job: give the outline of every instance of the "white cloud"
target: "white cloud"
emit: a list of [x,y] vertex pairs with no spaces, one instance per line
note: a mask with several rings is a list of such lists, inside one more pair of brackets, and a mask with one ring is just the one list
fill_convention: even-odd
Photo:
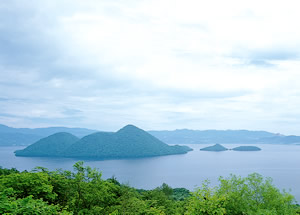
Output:
[[[292,0],[284,1],[239,1],[235,0],[223,1],[170,0],[118,1],[47,1],[40,3],[33,1],[26,6],[18,6],[16,11],[0,8],[12,16],[18,12],[21,18],[17,19],[17,29],[26,34],[26,44],[33,44],[36,49],[26,56],[26,48],[11,40],[15,52],[9,47],[0,53],[1,79],[6,79],[6,84],[0,84],[2,98],[24,98],[32,96],[34,101],[23,106],[23,112],[12,103],[0,109],[2,113],[16,116],[66,118],[65,109],[78,110],[82,117],[79,122],[84,126],[102,129],[116,129],[124,124],[133,123],[149,129],[162,129],[188,127],[193,128],[235,128],[262,129],[280,132],[280,129],[290,133],[300,133],[295,128],[295,124],[300,126],[300,113],[297,107],[300,94],[299,80],[300,58],[300,16],[298,10],[300,3]],[[7,64],[8,60],[18,52],[18,48],[22,49],[22,55],[17,55],[19,64],[17,69]],[[7,35],[13,31],[6,27],[3,35]],[[15,122],[6,118],[2,122]],[[20,35],[13,35],[17,42]]]

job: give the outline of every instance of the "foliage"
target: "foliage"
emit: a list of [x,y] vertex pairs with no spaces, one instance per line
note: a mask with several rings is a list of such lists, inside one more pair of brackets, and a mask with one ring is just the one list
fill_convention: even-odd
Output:
[[0,214],[99,214],[122,215],[177,215],[181,214],[192,215],[199,215],[203,214],[208,215],[238,214],[257,215],[288,215],[300,214],[300,209],[299,205],[294,204],[294,198],[289,194],[285,192],[280,192],[277,188],[272,185],[271,179],[266,179],[258,174],[252,174],[244,178],[233,175],[227,178],[219,178],[220,184],[214,188],[210,186],[209,182],[205,181],[202,186],[197,189],[192,193],[183,188],[179,188],[173,189],[165,183],[158,187],[152,190],[139,190],[120,183],[113,177],[106,180],[102,179],[102,173],[90,167],[83,166],[83,162],[77,162],[74,166],[74,172],[62,170],[50,171],[45,168],[39,167],[35,168],[32,172],[19,172],[15,169],[4,169],[0,168],[0,182]]
[[260,175],[255,173],[243,178],[238,176],[232,175],[228,178],[219,178],[220,186],[213,188],[209,188],[208,183],[203,184],[203,186],[196,191],[190,199],[187,208],[187,214],[226,214],[237,215],[244,214],[255,215],[259,214],[264,215],[268,214],[277,215],[291,215],[296,213],[294,202],[294,197],[288,193],[284,192],[280,192],[277,188],[272,185],[272,180],[269,178],[265,179]]
[[19,171],[15,168],[10,169],[4,168],[3,169],[0,165],[0,176],[3,175],[7,175],[15,173],[19,173]]
[[220,184],[217,194],[226,196],[225,208],[227,212],[234,215],[243,213],[250,214],[291,214],[295,214],[293,205],[294,197],[290,194],[285,192],[281,193],[276,187],[272,185],[272,181],[270,178],[264,179],[260,174],[254,173],[244,178],[233,175],[229,178],[225,179],[220,177]]
[[202,187],[197,189],[192,195],[187,206],[187,210],[186,214],[195,215],[204,215],[208,214],[215,215],[221,215],[226,214],[225,204],[226,198],[225,196],[218,193],[216,188],[213,188],[213,189],[208,186],[208,182],[206,181],[207,182],[203,183]]
[[50,214],[48,215],[60,214],[67,215],[72,213],[67,211],[63,209],[58,205],[49,204],[41,199],[34,199],[32,195],[30,195],[24,198],[21,198],[9,197],[14,192],[12,188],[11,188],[1,191],[0,194],[0,214],[12,214],[17,215],[34,214],[39,215]]
[[28,196],[32,195],[34,198],[39,199],[43,199],[49,201],[53,200],[56,198],[57,194],[53,192],[53,187],[50,182],[49,179],[49,175],[46,173],[42,172],[36,173],[31,173],[25,172],[23,173],[16,173],[0,177],[0,191],[1,191],[8,188],[12,188],[13,192],[12,191],[11,196],[13,196],[17,198],[25,198]]

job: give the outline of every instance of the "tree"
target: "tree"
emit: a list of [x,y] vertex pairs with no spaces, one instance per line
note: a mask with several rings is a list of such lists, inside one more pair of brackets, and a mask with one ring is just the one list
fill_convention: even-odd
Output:
[[48,174],[43,172],[35,173],[31,173],[26,172],[19,174],[20,173],[15,173],[0,177],[0,191],[2,191],[8,188],[12,188],[13,192],[13,196],[17,198],[26,198],[26,197],[31,195],[34,199],[42,199],[46,201],[51,201],[55,199],[57,195],[56,194],[51,191],[53,191],[53,187],[50,182]]
[[236,214],[246,213],[249,214],[276,214],[280,215],[283,214],[287,215],[291,214],[295,214],[294,207],[294,198],[291,194],[284,192],[286,191],[280,192],[272,183],[272,179],[268,178],[265,179],[260,175],[256,173],[253,173],[244,178],[238,176],[232,175],[228,179],[221,178],[219,179],[220,183],[217,193],[226,197],[225,206],[227,213],[235,215]]
[[194,192],[192,193],[192,197],[190,197],[187,207],[187,210],[185,214],[192,215],[221,215],[226,214],[225,203],[226,199],[224,195],[217,193],[217,188],[211,188],[209,187],[209,183],[210,182],[206,181],[201,185],[203,186],[199,188]]

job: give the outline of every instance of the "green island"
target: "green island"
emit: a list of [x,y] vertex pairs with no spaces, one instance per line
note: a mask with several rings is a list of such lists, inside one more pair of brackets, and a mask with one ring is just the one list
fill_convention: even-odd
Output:
[[240,147],[236,147],[230,150],[239,151],[260,151],[261,149],[261,148],[254,146],[238,146]]
[[181,146],[177,145],[171,146],[164,143],[147,132],[132,125],[128,125],[116,132],[97,132],[86,136],[80,139],[71,134],[64,132],[56,133],[40,140],[22,150],[15,151],[15,156],[40,157],[66,157],[77,158],[108,159],[131,158],[147,157],[169,155],[188,153],[187,152],[193,150],[186,146]]
[[206,147],[204,148],[199,149],[202,151],[211,151],[218,152],[230,150],[237,151],[258,151],[262,150],[258,147],[254,146],[240,146],[230,149],[227,148],[219,144],[214,144],[216,145]]
[[291,215],[300,214],[300,207],[295,201],[294,197],[285,191],[281,191],[273,185],[271,178],[264,178],[260,175],[256,173],[251,174],[246,177],[242,177],[234,175],[226,178],[219,177],[219,186],[213,187],[206,181],[192,192],[184,188],[172,188],[164,183],[160,186],[151,190],[136,189],[125,184],[121,184],[115,177],[103,180],[101,172],[88,166],[84,166],[84,162],[80,161],[74,164],[74,171],[61,170],[51,171],[42,167],[37,167],[30,172],[26,171],[20,172],[14,168],[10,169],[0,168],[0,214],[9,214],[24,215],[22,214],[48,215],[61,214],[65,215],[78,214],[137,215],[197,215],[223,215],[227,214],[234,215],[246,214],[277,215]]
[[199,149],[202,151],[213,151],[218,152],[225,151],[229,150],[223,146],[219,144],[215,144],[215,145],[206,147],[204,148]]

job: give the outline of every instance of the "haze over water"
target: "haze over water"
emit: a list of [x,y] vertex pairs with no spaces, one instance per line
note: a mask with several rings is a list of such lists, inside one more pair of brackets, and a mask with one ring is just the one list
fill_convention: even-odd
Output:
[[[109,160],[104,160],[100,161],[90,160],[85,161],[85,164],[98,169],[102,171],[104,179],[114,176],[123,183],[127,183],[132,186],[145,189],[151,189],[161,185],[164,182],[173,187],[184,187],[193,190],[196,186],[200,186],[204,180],[209,179],[213,185],[217,185],[217,180],[219,176],[227,177],[230,173],[244,176],[256,172],[264,176],[273,178],[275,184],[278,188],[287,190],[291,189],[291,192],[300,203],[300,189],[299,185],[300,177],[300,145],[292,145],[254,144],[260,147],[263,151],[251,152],[239,152],[235,151],[213,152],[200,151],[199,149],[209,145],[203,144],[196,145],[188,145],[195,150],[187,154],[147,158],[135,159]],[[37,166],[42,166],[54,170],[59,168],[72,170],[72,166],[77,160],[62,158],[41,158],[15,157],[12,151],[23,147],[0,147],[0,164],[4,167],[8,168],[15,167],[19,170],[30,170]],[[223,144],[229,149],[240,145],[237,144]]]

